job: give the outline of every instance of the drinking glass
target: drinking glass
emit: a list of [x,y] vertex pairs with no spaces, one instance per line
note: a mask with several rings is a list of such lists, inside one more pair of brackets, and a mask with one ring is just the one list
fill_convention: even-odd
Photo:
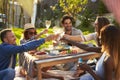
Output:
[[60,35],[57,40],[59,41],[61,37],[62,38],[64,34],[64,28],[59,27],[55,26],[54,28],[53,26],[53,30],[54,34],[60,34]]
[[49,28],[51,24],[51,20],[46,20],[45,23],[47,30]]
[[[51,20],[46,20],[45,23],[46,28],[49,29],[49,28],[51,24]],[[46,33],[46,37],[47,36],[50,34]]]

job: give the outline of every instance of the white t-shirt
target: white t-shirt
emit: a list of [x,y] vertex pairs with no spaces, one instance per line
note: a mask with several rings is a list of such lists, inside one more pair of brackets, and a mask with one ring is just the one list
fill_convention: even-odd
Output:
[[97,32],[93,32],[95,33],[91,33],[87,35],[81,36],[81,37],[84,43],[85,42],[93,40],[97,43]]
[[95,33],[90,33],[90,34],[83,36],[85,37],[85,41],[95,40],[97,43],[97,32],[93,32]]

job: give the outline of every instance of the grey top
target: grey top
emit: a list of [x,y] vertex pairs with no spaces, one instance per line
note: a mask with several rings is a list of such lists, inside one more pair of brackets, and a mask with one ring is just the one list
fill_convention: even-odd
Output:
[[79,29],[75,29],[77,28],[72,27],[72,35],[82,35],[83,37],[83,34],[81,30]]

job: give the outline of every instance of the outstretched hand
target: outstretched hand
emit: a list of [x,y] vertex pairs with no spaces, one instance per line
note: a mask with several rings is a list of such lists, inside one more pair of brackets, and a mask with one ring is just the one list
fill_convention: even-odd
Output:
[[48,33],[48,29],[44,29],[41,33],[41,34],[45,34]]
[[89,71],[88,72],[91,70],[90,66],[85,63],[81,63],[79,66],[81,67],[79,68],[85,71]]
[[45,40],[46,41],[57,40],[57,39],[59,36],[59,34],[54,35],[56,34],[52,34],[48,36],[47,36]]
[[64,34],[62,38],[63,39],[68,39],[70,36],[71,35],[65,34]]

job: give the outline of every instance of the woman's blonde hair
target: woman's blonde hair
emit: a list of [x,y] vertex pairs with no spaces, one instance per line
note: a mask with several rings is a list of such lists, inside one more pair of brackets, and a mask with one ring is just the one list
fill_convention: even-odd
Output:
[[120,79],[119,74],[120,76],[120,29],[117,27],[113,25],[108,25],[104,27],[101,29],[101,41],[103,48],[102,46],[102,51],[105,51],[112,57],[114,61],[113,60],[114,64],[115,68],[114,67],[115,71],[115,80],[119,80]]

